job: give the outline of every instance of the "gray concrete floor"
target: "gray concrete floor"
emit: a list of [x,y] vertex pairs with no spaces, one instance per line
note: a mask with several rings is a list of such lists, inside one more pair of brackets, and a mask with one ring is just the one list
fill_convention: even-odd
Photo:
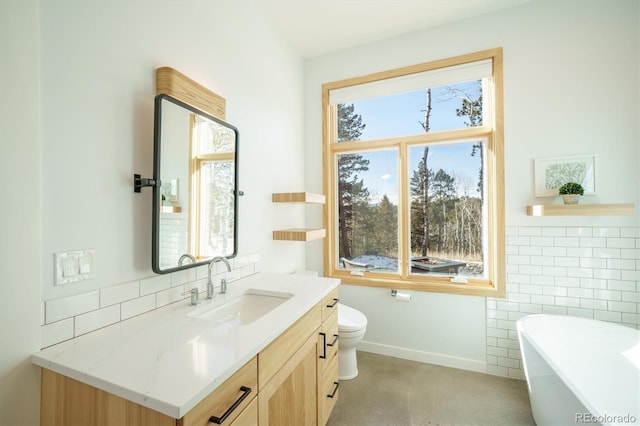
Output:
[[490,426],[507,425],[511,426],[535,425],[531,414],[526,382],[519,380],[411,361],[358,351],[358,365],[359,375],[355,379],[341,382],[338,401],[328,422],[327,426],[390,425],[486,425]]

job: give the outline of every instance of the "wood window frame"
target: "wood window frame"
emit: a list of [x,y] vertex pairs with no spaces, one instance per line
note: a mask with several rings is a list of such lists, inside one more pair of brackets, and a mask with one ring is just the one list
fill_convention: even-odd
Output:
[[[338,278],[347,284],[396,289],[494,297],[506,297],[505,249],[504,178],[504,123],[503,100],[503,63],[502,48],[496,48],[343,80],[322,84],[323,191],[326,198],[323,214],[324,227],[327,231],[323,249],[324,276]],[[401,158],[405,156],[407,146],[433,141],[482,138],[486,140],[486,157],[487,248],[488,258],[485,263],[488,270],[487,279],[468,278],[466,283],[452,282],[449,276],[418,276],[409,273],[407,266],[401,266],[400,273],[383,273],[362,271],[360,275],[352,275],[350,271],[337,268],[338,211],[336,203],[337,166],[333,158],[337,153],[368,149],[375,148],[398,147]],[[492,60],[493,70],[489,88],[492,92],[491,103],[488,108],[491,112],[483,126],[449,131],[437,133],[366,141],[337,143],[337,107],[329,104],[330,91],[343,88],[488,59]],[[399,228],[399,260],[409,259],[409,200],[406,167],[402,165],[398,211],[398,216],[402,217]]]
[[201,251],[202,243],[201,239],[202,235],[201,233],[203,218],[201,213],[203,200],[201,177],[203,166],[208,163],[235,161],[236,152],[232,151],[204,153],[199,152],[198,146],[200,142],[196,136],[196,116],[191,113],[190,120],[190,133],[189,137],[190,143],[190,150],[189,154],[190,158],[189,169],[190,182],[189,217],[189,239],[188,244],[191,253],[195,253],[196,260],[209,259],[212,257]]

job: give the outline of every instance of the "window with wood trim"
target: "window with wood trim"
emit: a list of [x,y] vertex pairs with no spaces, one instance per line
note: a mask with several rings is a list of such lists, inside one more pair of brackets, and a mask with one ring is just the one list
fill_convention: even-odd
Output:
[[325,84],[323,88],[323,131],[324,185],[327,202],[325,213],[325,276],[341,278],[345,283],[394,288],[500,297],[504,297],[504,180],[502,74],[502,48],[484,51]]
[[190,232],[189,231],[191,252],[196,254],[196,258],[201,259],[210,258],[221,253],[232,253],[234,245],[234,202],[235,160],[235,135],[234,131],[202,116],[193,114],[191,119],[192,123],[191,152],[191,187]]

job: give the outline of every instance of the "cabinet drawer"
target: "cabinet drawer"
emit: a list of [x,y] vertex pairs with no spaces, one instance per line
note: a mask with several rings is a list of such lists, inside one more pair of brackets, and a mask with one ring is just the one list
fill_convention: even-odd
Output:
[[324,426],[327,421],[337,401],[339,394],[338,365],[337,358],[336,356],[333,361],[329,364],[324,376],[319,380],[318,401],[318,424]]
[[228,425],[232,423],[239,415],[255,398],[258,392],[257,383],[257,358],[255,357],[242,367],[221,385],[206,397],[197,405],[186,414],[183,418],[178,421],[178,426],[194,426],[211,425],[210,421],[210,417],[215,416],[222,419],[228,411],[228,415],[222,420],[221,424]]
[[316,331],[320,327],[321,321],[321,305],[317,304],[312,308],[301,318],[283,333],[279,337],[258,354],[259,366],[259,385],[261,390],[278,371],[288,359],[290,359],[298,350]]
[[337,356],[339,344],[338,333],[338,316],[336,310],[323,322],[318,339],[318,345],[317,349],[318,361],[318,371],[319,377],[323,376],[327,370],[328,366],[332,363],[337,363]]
[[333,312],[337,312],[337,304],[339,300],[338,297],[338,288],[336,288],[328,295],[324,297],[321,303],[322,309],[322,321],[329,317]]
[[233,422],[230,426],[258,426],[258,398],[254,398],[252,401]]

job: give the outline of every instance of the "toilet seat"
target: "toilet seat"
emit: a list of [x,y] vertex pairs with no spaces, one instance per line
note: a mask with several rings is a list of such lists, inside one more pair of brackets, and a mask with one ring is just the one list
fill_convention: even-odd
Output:
[[339,333],[351,333],[360,331],[366,328],[367,322],[366,316],[359,311],[348,306],[338,303],[338,329]]

